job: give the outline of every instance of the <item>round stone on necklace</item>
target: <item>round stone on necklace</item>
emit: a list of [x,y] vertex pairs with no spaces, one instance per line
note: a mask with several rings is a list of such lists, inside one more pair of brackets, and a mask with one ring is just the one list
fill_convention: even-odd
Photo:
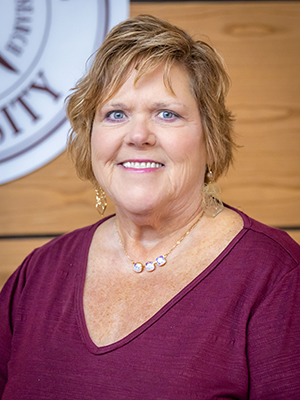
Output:
[[154,262],[147,262],[145,265],[146,270],[149,272],[153,271],[155,269],[155,265]]
[[135,263],[134,264],[134,268],[133,266],[134,271],[138,273],[142,272],[143,268],[143,264],[139,262]]
[[156,258],[156,263],[160,266],[162,266],[166,264],[167,260],[166,261],[166,256],[158,256],[160,257]]

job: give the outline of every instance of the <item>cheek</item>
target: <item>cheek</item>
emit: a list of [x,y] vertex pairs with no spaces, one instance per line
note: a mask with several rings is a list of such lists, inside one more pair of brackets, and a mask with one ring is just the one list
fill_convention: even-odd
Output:
[[91,134],[91,150],[92,156],[96,153],[98,148],[99,148],[99,136],[93,126]]
[[193,137],[191,137],[187,141],[188,135],[187,133],[186,140],[176,144],[178,145],[173,144],[174,155],[177,154],[177,160],[173,160],[178,162],[179,170],[176,168],[175,174],[179,176],[184,177],[185,185],[193,185],[198,182],[202,184],[204,180],[204,176],[206,167],[206,163],[207,159],[203,136],[196,133]]
[[91,136],[91,161],[92,169],[97,180],[100,186],[106,189],[108,176],[107,168],[105,168],[107,161],[109,157],[109,152],[106,145],[105,141],[100,133],[93,129]]
[[92,129],[91,140],[91,145],[92,163],[95,162],[104,161],[110,152],[110,148],[109,143],[108,144],[106,139],[105,141],[105,136],[96,129]]
[[91,142],[91,160],[92,168],[96,177],[99,178],[99,172],[102,177],[102,175],[103,167],[106,161],[105,159],[107,151],[103,150],[106,148],[105,144],[100,136],[97,132],[98,131],[92,131]]
[[170,156],[174,159],[174,161],[184,162],[201,165],[206,163],[206,152],[203,137],[197,134],[192,136],[188,131],[185,136],[180,140],[174,140],[170,142],[168,147]]

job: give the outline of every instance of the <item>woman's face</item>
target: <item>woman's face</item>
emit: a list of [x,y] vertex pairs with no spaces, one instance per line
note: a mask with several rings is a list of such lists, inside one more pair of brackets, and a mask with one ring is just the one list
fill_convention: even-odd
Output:
[[137,214],[155,212],[164,214],[192,210],[199,207],[206,163],[206,156],[200,116],[196,102],[190,90],[190,84],[188,75],[184,68],[176,65],[169,71],[174,95],[165,86],[163,80],[164,65],[145,75],[134,85],[136,70],[132,72],[129,78],[115,95],[96,112],[92,130],[91,144],[92,150],[92,166],[96,178],[118,209]]

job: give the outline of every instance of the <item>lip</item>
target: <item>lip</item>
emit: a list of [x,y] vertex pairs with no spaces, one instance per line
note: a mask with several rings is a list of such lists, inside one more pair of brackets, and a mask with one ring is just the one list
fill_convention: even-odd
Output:
[[[164,164],[158,161],[151,159],[127,159],[117,164],[123,169],[127,171],[132,171],[137,173],[154,172],[159,170],[164,167]],[[128,164],[131,163],[136,163],[141,164],[137,167],[130,167],[129,165],[125,166],[124,164]],[[151,164],[151,166],[148,165]]]

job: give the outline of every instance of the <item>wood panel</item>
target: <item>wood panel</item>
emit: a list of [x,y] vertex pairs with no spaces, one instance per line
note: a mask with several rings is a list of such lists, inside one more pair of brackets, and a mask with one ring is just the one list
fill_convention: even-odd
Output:
[[1,262],[0,273],[0,290],[9,277],[22,262],[27,255],[34,249],[41,246],[49,241],[50,239],[40,238],[42,239],[22,239],[14,240],[16,239],[6,240],[0,240],[0,258]]
[[[236,156],[235,166],[229,171],[228,175],[220,180],[224,201],[241,209],[253,217],[273,226],[300,226],[300,159],[299,155],[300,141],[300,50],[300,2],[205,3],[199,2],[152,3],[132,3],[131,16],[146,13],[158,16],[184,28],[195,37],[206,40],[217,48],[226,61],[232,82],[228,103],[236,116],[236,133],[238,143],[241,147]],[[90,184],[79,180],[65,153],[51,163],[29,175],[0,187],[0,235],[56,234],[63,233],[94,222],[99,218],[94,206],[94,191]],[[0,268],[2,279],[15,268],[30,250],[47,239],[34,240],[0,240],[0,252],[3,256]],[[290,234],[300,243],[300,231],[290,230]],[[113,212],[113,207],[110,203],[107,213]]]
[[[0,201],[0,235],[4,235],[19,234],[23,235],[30,234],[52,234],[63,233],[94,222],[100,217],[95,207],[95,196],[93,187],[90,183],[79,179],[76,174],[70,160],[65,152],[56,159],[44,167],[23,178],[1,186],[0,189],[1,194]],[[107,211],[109,213],[113,211],[110,206]]]
[[252,216],[268,224],[278,226],[300,226],[300,159],[299,155],[300,143],[300,74],[300,2],[263,3],[259,2],[241,3],[201,3],[187,2],[174,4],[160,3],[136,4],[131,7],[133,15],[148,13],[167,20],[184,28],[196,38],[206,40],[217,48],[226,61],[231,79],[232,85],[228,100],[229,105],[237,119],[236,130],[238,144],[242,146],[236,156],[235,164],[226,177],[220,180],[224,200],[230,204],[240,208]]
[[[229,104],[237,118],[236,128],[238,143],[242,146],[236,157],[236,163],[227,176],[220,181],[225,201],[241,208],[252,216],[266,223],[277,226],[300,225],[300,212],[298,207],[300,198],[300,159],[298,155],[300,142],[300,111],[299,104],[300,80],[299,76],[300,62],[300,3],[237,3],[231,4],[186,2],[184,3],[136,3],[131,5],[131,14],[150,13],[161,17],[181,26],[199,38],[205,34],[226,60],[232,80],[232,87],[229,97]],[[26,177],[0,187],[0,234],[43,232],[65,232],[94,221],[98,217],[93,207],[94,199],[93,191],[89,183],[79,181],[66,156],[62,155],[45,167]]]
[[286,231],[296,242],[300,244],[300,230],[286,230]]

